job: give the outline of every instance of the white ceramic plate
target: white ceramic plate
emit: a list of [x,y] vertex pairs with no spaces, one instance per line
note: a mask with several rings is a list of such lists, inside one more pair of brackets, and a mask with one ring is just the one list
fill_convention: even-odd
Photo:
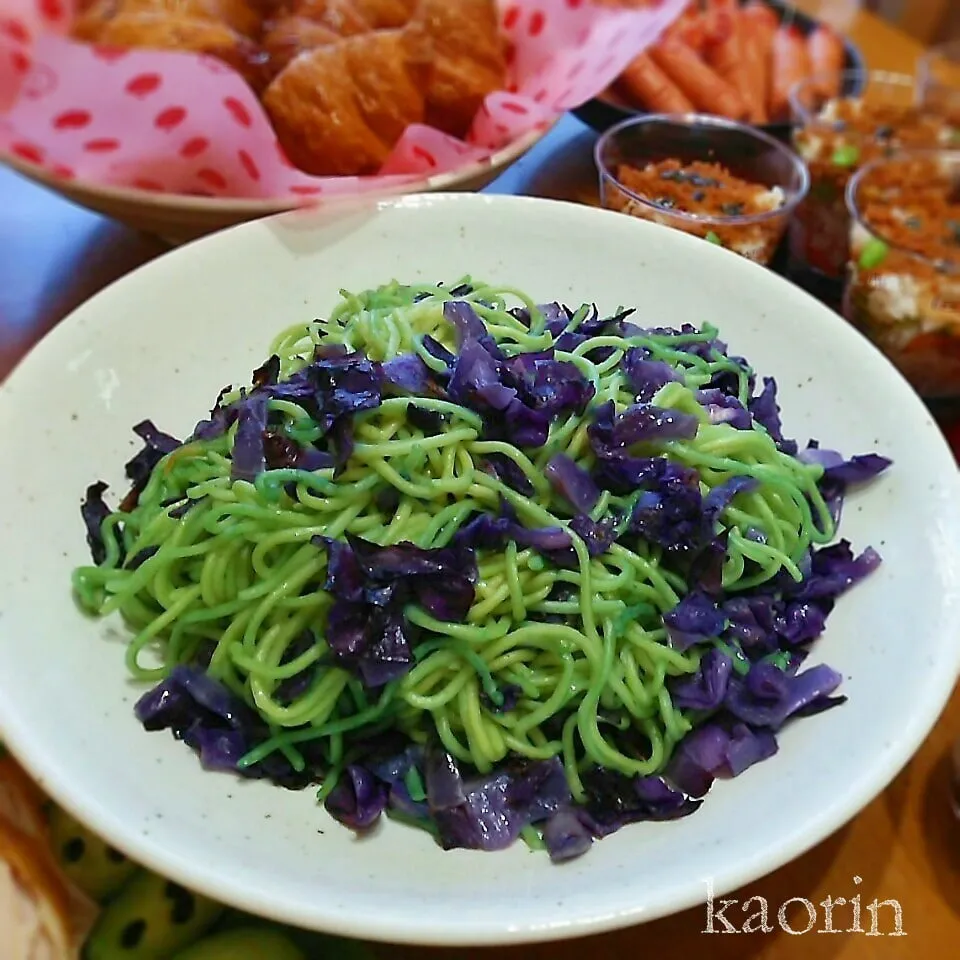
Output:
[[[960,482],[951,454],[927,412],[888,362],[838,317],[763,268],[690,236],[613,213],[542,200],[433,194],[389,202],[366,214],[317,223],[307,213],[249,224],[171,252],[93,298],[43,341],[0,391],[2,554],[0,563],[0,734],[53,797],[133,857],[186,884],[253,912],[348,935],[427,943],[500,943],[577,935],[648,920],[705,901],[709,882],[718,895],[780,866],[836,830],[885,787],[921,743],[947,700],[960,664]],[[250,376],[278,328],[325,313],[341,288],[362,289],[390,279],[445,281],[467,273],[519,286],[538,299],[595,300],[604,308],[636,303],[649,323],[714,322],[733,349],[779,380],[787,429],[803,441],[811,435],[850,454],[875,450],[894,459],[895,467],[847,505],[842,532],[860,548],[873,543],[886,559],[880,570],[841,601],[814,656],[843,672],[848,704],[784,731],[777,757],[716,788],[698,813],[679,822],[631,826],[596,845],[585,857],[558,868],[518,844],[506,853],[442,852],[421,832],[388,823],[364,841],[330,821],[309,790],[299,793],[202,772],[193,754],[166,733],[143,733],[130,711],[140,690],[125,678],[122,625],[85,620],[71,603],[71,567],[88,560],[78,510],[82,489],[97,476],[119,486],[132,445],[131,425],[148,416],[170,432],[188,432],[223,384]]]

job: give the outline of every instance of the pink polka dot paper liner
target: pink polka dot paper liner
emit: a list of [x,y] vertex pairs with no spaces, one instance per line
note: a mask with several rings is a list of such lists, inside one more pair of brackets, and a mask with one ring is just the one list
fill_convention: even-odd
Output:
[[686,5],[686,0],[653,0],[643,9],[598,8],[586,0],[516,0],[500,3],[502,29],[508,41],[510,86],[487,97],[465,142],[423,125],[409,126],[377,177],[312,177],[297,170],[286,157],[256,96],[236,72],[213,58],[166,51],[126,50],[75,43],[65,36],[73,14],[73,0],[0,0],[0,154],[40,166],[58,178],[97,185],[183,195],[312,202],[322,197],[390,191],[482,162],[512,143],[552,124],[562,113],[603,91],[638,53],[654,42]]

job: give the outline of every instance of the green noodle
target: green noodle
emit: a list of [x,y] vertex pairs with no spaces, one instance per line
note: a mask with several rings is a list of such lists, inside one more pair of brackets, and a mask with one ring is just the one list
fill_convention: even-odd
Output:
[[[588,469],[593,461],[585,430],[591,414],[553,422],[544,448],[530,452],[484,437],[478,415],[447,400],[392,398],[354,418],[356,446],[344,472],[267,471],[253,483],[229,480],[234,430],[210,442],[192,441],[165,457],[153,472],[135,507],[112,515],[105,526],[106,560],[75,571],[74,589],[83,607],[98,615],[119,612],[135,634],[126,653],[131,675],[153,682],[212,646],[209,671],[258,711],[272,734],[241,761],[250,766],[278,749],[300,770],[299,744],[320,742],[334,777],[349,755],[351,732],[394,727],[420,743],[437,736],[453,756],[484,773],[509,755],[561,757],[574,795],[582,798],[581,772],[593,764],[633,775],[660,771],[696,718],[672,706],[667,680],[696,671],[701,653],[671,648],[661,619],[687,591],[682,578],[663,566],[658,548],[640,543],[633,551],[620,544],[594,559],[571,531],[577,562],[573,569],[557,569],[536,553],[511,543],[504,551],[479,551],[475,601],[464,623],[439,622],[417,607],[405,612],[422,634],[411,671],[375,694],[325,658],[324,621],[333,599],[322,589],[327,557],[310,539],[355,534],[382,546],[408,540],[421,548],[444,547],[475,511],[496,510],[502,498],[530,526],[566,526],[572,510],[549,486],[542,469],[560,451]],[[711,423],[692,393],[723,370],[737,374],[742,401],[748,398],[745,370],[721,354],[708,359],[676,349],[683,341],[710,342],[716,330],[687,335],[602,336],[558,357],[574,362],[596,389],[595,405],[612,399],[619,411],[635,401],[617,368],[626,349],[640,345],[681,372],[684,382],[667,384],[654,401],[698,416],[701,422],[695,439],[660,443],[654,451],[698,470],[703,492],[735,476],[751,476],[758,485],[736,496],[720,518],[730,535],[722,579],[728,592],[748,588],[785,572],[799,580],[798,566],[812,544],[828,542],[835,530],[816,483],[821,471],[779,451],[767,432]],[[381,362],[412,351],[434,368],[438,362],[422,346],[426,334],[453,350],[454,336],[441,311],[450,289],[393,284],[359,294],[345,293],[327,322],[285,329],[271,345],[286,378],[308,363],[317,344],[341,344]],[[505,355],[544,348],[553,342],[535,305],[519,291],[473,283],[470,299]],[[305,443],[321,438],[323,428],[295,403],[271,400],[289,438]],[[511,459],[535,491],[526,498],[482,468],[483,457],[495,453]],[[447,417],[441,432],[427,436],[406,419],[410,402]],[[278,694],[284,681],[310,668],[312,683],[289,702]],[[120,530],[126,555],[158,547],[136,570],[122,567],[113,531]],[[631,501],[605,492],[592,515],[597,520]],[[288,660],[286,654],[306,629],[314,632],[316,644]],[[195,505],[181,518],[171,518],[168,504],[187,498]],[[532,313],[529,327],[507,311],[517,301]],[[520,690],[511,710],[499,710],[507,686]],[[588,359],[598,345],[613,349],[601,364]],[[634,729],[637,738],[611,738],[615,729]],[[572,330],[588,315],[584,308],[569,321]],[[389,508],[380,495],[394,491]]]

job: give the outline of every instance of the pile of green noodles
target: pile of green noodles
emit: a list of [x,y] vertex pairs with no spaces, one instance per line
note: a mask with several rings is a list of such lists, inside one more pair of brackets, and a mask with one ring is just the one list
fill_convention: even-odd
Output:
[[[577,568],[561,569],[512,542],[502,551],[479,551],[475,601],[465,623],[440,622],[413,606],[405,614],[423,633],[409,674],[374,692],[325,657],[324,622],[333,598],[321,588],[328,556],[310,540],[352,533],[382,546],[407,541],[424,548],[445,546],[476,511],[496,513],[503,498],[527,527],[567,525],[573,509],[551,489],[543,469],[561,451],[588,469],[594,461],[587,435],[592,411],[552,424],[546,446],[527,454],[506,443],[483,439],[478,415],[446,400],[415,398],[416,405],[448,415],[442,432],[428,437],[406,420],[409,398],[393,397],[354,418],[356,445],[345,471],[268,470],[253,483],[230,480],[234,430],[210,442],[190,441],[160,461],[131,512],[114,512],[105,523],[106,561],[75,570],[74,591],[85,609],[101,617],[118,611],[135,634],[126,654],[131,675],[154,682],[213,645],[209,671],[260,713],[272,735],[240,762],[250,766],[277,749],[302,770],[301,744],[319,745],[335,772],[350,758],[351,735],[394,727],[420,743],[437,734],[451,755],[484,773],[512,754],[534,759],[561,756],[575,798],[584,795],[579,773],[592,764],[641,776],[661,770],[694,719],[672,705],[666,680],[696,672],[702,649],[681,652],[669,645],[662,619],[687,591],[682,578],[664,566],[658,548],[639,542],[634,550],[618,544],[593,560],[574,534]],[[612,399],[619,411],[634,402],[619,366],[630,346],[642,346],[683,373],[683,381],[662,387],[654,403],[697,415],[702,423],[694,440],[658,443],[656,452],[698,470],[704,491],[737,475],[756,478],[756,489],[737,495],[720,519],[730,532],[722,582],[728,592],[752,587],[786,571],[799,581],[798,565],[812,544],[830,541],[835,528],[816,482],[822,471],[781,452],[766,431],[711,423],[692,392],[725,369],[741,377],[741,401],[748,401],[747,371],[720,353],[708,360],[677,348],[685,341],[715,339],[716,331],[595,337],[556,359],[572,361],[596,387],[592,408]],[[452,288],[392,284],[356,295],[345,293],[328,321],[290,327],[270,347],[281,360],[281,380],[309,363],[317,344],[343,344],[381,362],[413,351],[434,368],[439,363],[421,344],[426,333],[455,352],[455,336],[441,309]],[[541,314],[523,293],[472,282],[469,298],[506,355],[551,347]],[[303,442],[320,439],[323,431],[298,404],[271,400],[291,438]],[[523,471],[536,493],[523,497],[481,466],[485,455],[507,456]],[[650,750],[641,757],[616,749],[608,731],[631,727],[644,735]],[[290,703],[277,696],[279,684],[317,663],[312,683]],[[128,558],[149,547],[160,548],[136,570],[120,567],[114,530],[120,530]],[[631,509],[631,499],[604,492],[591,519]],[[317,642],[289,660],[284,652],[307,629]],[[182,518],[170,518],[167,505],[185,497],[197,502]],[[521,691],[513,708],[499,711],[507,685]],[[519,303],[531,312],[529,326],[507,311]],[[602,345],[614,350],[598,364],[585,356]],[[585,307],[571,320],[571,329],[588,314]]]

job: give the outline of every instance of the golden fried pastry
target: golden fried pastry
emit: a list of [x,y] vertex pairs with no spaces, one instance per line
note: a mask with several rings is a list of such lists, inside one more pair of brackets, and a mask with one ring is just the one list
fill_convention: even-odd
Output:
[[105,23],[98,38],[101,43],[121,47],[180,51],[205,54],[216,57],[239,72],[256,91],[262,89],[266,80],[263,54],[251,41],[225,25],[214,21],[154,14],[121,14]]
[[402,132],[409,124],[423,121],[424,103],[420,85],[427,66],[416,43],[401,31],[381,31],[348,38],[296,57],[268,87],[262,100],[288,156],[301,169],[315,175],[373,174],[382,166]]
[[426,93],[426,122],[455,136],[462,137],[468,132],[474,117],[488,94],[504,87],[506,79],[505,45],[498,29],[498,16],[494,0],[419,0],[415,14],[408,27],[408,31],[428,39],[434,50],[433,66]]
[[291,14],[304,17],[323,24],[342,36],[349,36],[375,29],[389,29],[404,26],[410,19],[417,5],[417,0],[288,0],[286,7]]
[[297,56],[307,51],[336,42],[340,37],[324,25],[298,16],[290,15],[266,25],[261,44],[268,60],[271,77],[276,76]]
[[78,39],[96,42],[100,40],[103,27],[116,17],[134,15],[153,15],[209,21],[222,24],[248,37],[256,36],[260,30],[261,14],[248,0],[94,0],[73,25],[72,35]]
[[290,13],[325,26],[339,36],[344,37],[365,33],[372,29],[372,25],[360,12],[353,0],[294,0],[290,7]]

